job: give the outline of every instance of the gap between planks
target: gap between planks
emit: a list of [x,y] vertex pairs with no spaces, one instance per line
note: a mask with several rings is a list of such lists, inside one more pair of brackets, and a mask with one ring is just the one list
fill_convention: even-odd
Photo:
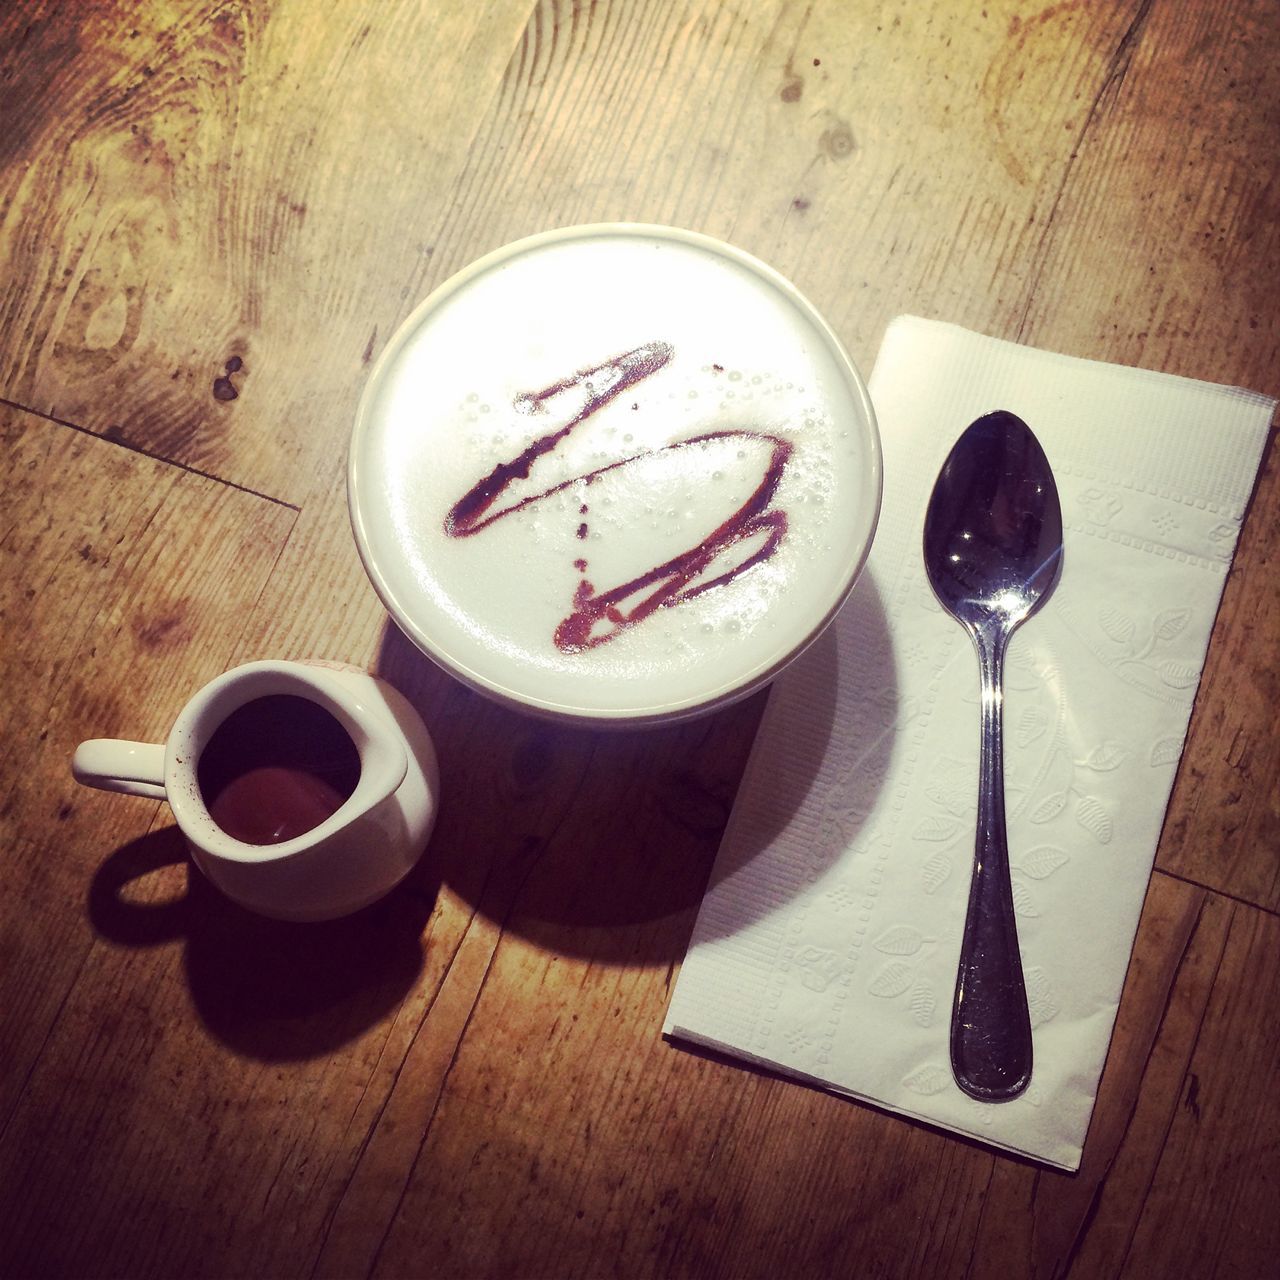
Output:
[[53,413],[37,409],[0,395],[0,404],[16,411],[31,415],[42,420],[74,431],[109,445],[118,447],[189,474],[208,480],[231,489],[299,513],[301,508],[294,503],[151,451],[129,441],[102,434],[60,417]]

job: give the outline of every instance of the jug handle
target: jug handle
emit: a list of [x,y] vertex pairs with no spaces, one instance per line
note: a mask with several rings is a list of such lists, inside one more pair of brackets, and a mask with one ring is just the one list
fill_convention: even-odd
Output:
[[164,772],[165,748],[163,744],[153,744],[111,739],[96,739],[82,742],[73,754],[72,771],[75,781],[95,788],[154,799],[165,799]]

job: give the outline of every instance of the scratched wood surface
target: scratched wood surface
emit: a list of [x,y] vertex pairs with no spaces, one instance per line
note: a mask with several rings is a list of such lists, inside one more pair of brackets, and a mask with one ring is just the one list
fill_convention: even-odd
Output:
[[[1065,1176],[660,1040],[661,1019],[762,706],[761,698],[673,731],[605,736],[551,729],[481,701],[436,672],[386,622],[351,545],[344,495],[345,439],[367,367],[418,298],[481,252],[544,227],[609,218],[676,223],[732,240],[788,273],[826,314],[865,371],[888,319],[908,310],[1067,352],[1280,392],[1280,308],[1271,279],[1280,248],[1280,26],[1271,0],[998,2],[581,0],[59,3],[18,0],[0,8],[0,424],[7,471],[1,527],[0,810],[8,877],[0,908],[0,1274],[7,1276],[1108,1276],[1268,1274],[1277,1250],[1280,891],[1280,614],[1273,560],[1280,533],[1280,478],[1270,451],[1232,568],[1165,829],[1081,1172]],[[190,874],[162,804],[75,789],[66,763],[84,736],[159,737],[187,694],[234,662],[262,656],[339,658],[380,670],[420,706],[440,745],[445,803],[429,854],[401,891],[352,920],[306,929],[257,921]]]

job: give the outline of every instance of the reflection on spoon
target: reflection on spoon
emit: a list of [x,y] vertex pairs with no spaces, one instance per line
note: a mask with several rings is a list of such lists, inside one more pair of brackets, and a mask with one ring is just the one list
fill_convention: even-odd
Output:
[[[575,653],[603,644],[663,607],[680,603],[726,583],[773,555],[787,530],[787,513],[770,507],[793,446],[787,441],[769,434],[742,429],[712,431],[615,461],[517,499],[508,493],[517,482],[527,480],[538,458],[551,453],[582,423],[626,389],[664,367],[674,354],[670,344],[654,341],[534,393],[516,397],[516,410],[532,414],[546,413],[550,404],[569,397],[576,409],[563,424],[537,438],[512,460],[500,463],[452,506],[443,523],[448,537],[470,537],[522,509],[576,485],[594,483],[599,477],[656,455],[728,439],[763,441],[770,446],[769,460],[757,487],[727,519],[695,546],[614,587],[599,592],[586,577],[587,561],[581,558],[573,562],[582,576],[573,595],[573,610],[556,627],[553,641],[562,652]],[[748,552],[716,573],[713,567],[740,543]],[[583,520],[576,535],[585,540],[589,528]],[[590,510],[584,501],[578,512],[584,518]]]

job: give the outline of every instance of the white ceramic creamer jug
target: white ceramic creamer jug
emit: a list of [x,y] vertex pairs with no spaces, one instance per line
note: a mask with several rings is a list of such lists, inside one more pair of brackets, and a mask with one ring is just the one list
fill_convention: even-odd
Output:
[[73,759],[74,778],[88,786],[167,800],[198,868],[231,899],[259,913],[286,920],[319,921],[351,913],[383,896],[404,878],[421,856],[437,816],[439,779],[435,747],[420,717],[400,692],[365,671],[330,663],[262,661],[238,667],[207,684],[183,707],[164,745],[101,739],[80,744]]

